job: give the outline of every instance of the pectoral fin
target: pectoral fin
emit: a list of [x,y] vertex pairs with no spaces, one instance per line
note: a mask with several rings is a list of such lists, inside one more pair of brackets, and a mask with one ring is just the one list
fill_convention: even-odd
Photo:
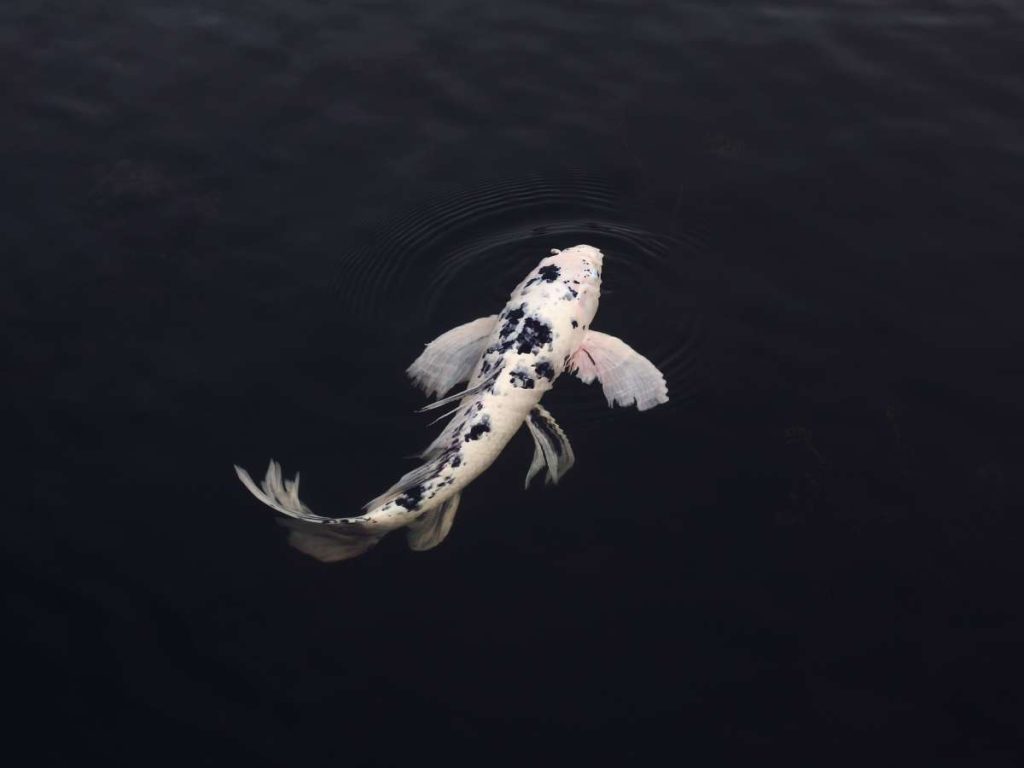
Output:
[[471,377],[474,366],[481,356],[488,338],[497,320],[497,315],[490,315],[453,328],[430,342],[421,354],[407,369],[407,375],[429,396],[440,396]]
[[628,406],[635,402],[638,410],[645,410],[669,401],[664,375],[647,359],[618,338],[592,330],[588,330],[578,350],[571,358],[570,367],[582,382],[589,384],[596,379],[600,381],[609,406],[619,405]]
[[565,433],[548,411],[538,404],[533,407],[527,416],[526,423],[535,443],[534,456],[524,484],[527,488],[533,478],[542,468],[547,467],[546,482],[556,484],[574,464],[575,458],[572,448]]
[[410,549],[417,551],[428,550],[435,547],[445,539],[451,529],[460,499],[460,494],[455,494],[440,506],[427,512],[419,519],[408,525],[407,538]]

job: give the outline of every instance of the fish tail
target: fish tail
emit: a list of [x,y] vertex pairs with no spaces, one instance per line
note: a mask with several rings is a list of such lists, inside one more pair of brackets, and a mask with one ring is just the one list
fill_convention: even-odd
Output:
[[277,522],[289,530],[288,539],[289,544],[300,551],[323,562],[337,562],[353,558],[363,554],[377,544],[386,533],[373,534],[369,533],[343,532],[324,525],[291,518],[280,518]]
[[279,522],[289,530],[289,543],[306,554],[325,562],[334,562],[352,558],[369,550],[389,531],[401,526],[386,523],[374,515],[374,510],[359,516],[340,518],[323,517],[315,513],[299,499],[299,473],[291,480],[284,479],[279,463],[271,460],[264,478],[258,486],[247,471],[236,465],[235,470],[240,480],[257,499],[286,516]]

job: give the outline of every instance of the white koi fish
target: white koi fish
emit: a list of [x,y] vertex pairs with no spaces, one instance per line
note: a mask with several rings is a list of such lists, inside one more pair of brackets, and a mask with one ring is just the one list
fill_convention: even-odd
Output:
[[284,515],[291,545],[322,561],[339,561],[364,553],[390,531],[406,526],[409,546],[415,551],[434,548],[449,534],[463,489],[492,464],[524,422],[536,443],[525,485],[545,466],[547,481],[557,483],[576,461],[564,431],[539,401],[563,372],[572,372],[585,383],[599,380],[609,406],[634,404],[642,411],[668,401],[665,377],[651,362],[617,338],[590,329],[599,302],[603,254],[587,244],[559,251],[555,249],[516,287],[502,312],[455,327],[432,341],[406,371],[412,380],[429,395],[442,396],[464,381],[466,389],[427,405],[422,411],[453,404],[452,419],[421,455],[425,463],[403,476],[396,484],[364,506],[364,515],[333,518],[316,515],[298,499],[299,477],[283,481],[280,466],[272,460],[260,488],[245,470],[235,466],[239,478],[258,499]]

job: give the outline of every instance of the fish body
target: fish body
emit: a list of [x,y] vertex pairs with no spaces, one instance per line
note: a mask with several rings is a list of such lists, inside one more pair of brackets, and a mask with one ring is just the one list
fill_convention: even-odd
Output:
[[257,498],[286,516],[282,522],[291,529],[290,542],[304,552],[325,561],[343,560],[365,552],[388,532],[407,526],[409,545],[416,550],[430,549],[447,537],[464,488],[490,466],[524,423],[535,440],[535,453],[525,483],[546,467],[548,482],[557,482],[576,460],[564,432],[539,401],[563,372],[575,373],[585,384],[600,379],[609,405],[635,403],[641,411],[669,400],[664,378],[654,365],[619,339],[590,329],[599,304],[603,259],[601,251],[585,244],[562,250],[554,250],[516,286],[502,312],[460,325],[430,342],[406,372],[428,395],[442,396],[465,381],[466,389],[428,405],[423,411],[451,405],[451,418],[438,437],[420,454],[425,462],[367,505],[362,516],[332,518],[319,516],[298,500],[298,478],[284,482],[278,465],[273,460],[259,488],[245,470],[236,466],[237,475]]

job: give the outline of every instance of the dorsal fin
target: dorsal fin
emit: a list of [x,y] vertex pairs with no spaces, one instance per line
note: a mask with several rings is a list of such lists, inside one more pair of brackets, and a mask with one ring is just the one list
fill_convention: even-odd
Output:
[[364,505],[364,509],[369,510],[385,504],[401,495],[413,487],[422,483],[440,470],[442,458],[438,455],[433,457],[422,465],[411,470],[405,474],[390,488]]
[[477,394],[491,384],[501,372],[500,367],[492,373],[473,386],[454,394],[431,403],[417,410],[417,412],[424,412],[433,410],[466,397],[469,397]]

